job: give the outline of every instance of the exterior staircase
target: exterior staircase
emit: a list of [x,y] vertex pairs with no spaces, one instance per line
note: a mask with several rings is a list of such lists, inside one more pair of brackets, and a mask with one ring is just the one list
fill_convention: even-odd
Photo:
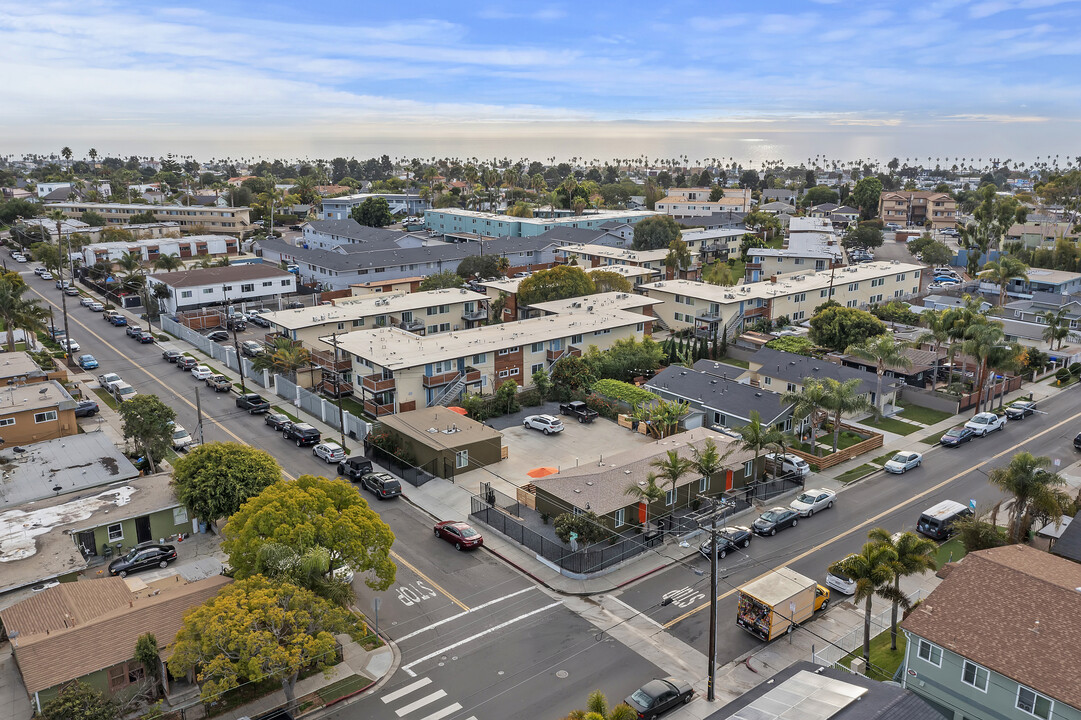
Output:
[[466,384],[464,376],[460,373],[453,382],[449,385],[426,406],[431,407],[441,405],[446,405],[448,401],[455,400],[464,388]]

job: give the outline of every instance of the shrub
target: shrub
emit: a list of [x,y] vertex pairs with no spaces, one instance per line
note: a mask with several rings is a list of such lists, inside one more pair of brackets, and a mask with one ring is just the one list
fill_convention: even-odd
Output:
[[608,536],[609,532],[601,523],[599,518],[592,510],[580,514],[564,513],[556,517],[554,524],[554,530],[557,537],[564,543],[569,543],[571,531],[577,533],[579,545],[587,545],[598,542]]
[[528,407],[540,406],[545,401],[542,395],[537,389],[529,389],[518,393],[517,400],[520,405]]
[[616,419],[618,413],[618,409],[615,404],[594,395],[586,396],[584,401],[587,406],[598,413],[601,417],[612,420]]
[[1065,382],[1069,380],[1071,376],[1071,373],[1069,369],[1065,367],[1058,369],[1055,374],[1056,379],[1060,384]]
[[611,379],[601,379],[592,385],[593,392],[615,400],[621,401],[632,407],[639,404],[653,402],[657,399],[656,395],[633,384]]
[[812,351],[815,346],[810,340],[804,337],[790,336],[782,336],[774,339],[766,343],[765,347],[781,351],[808,356],[812,355]]
[[1068,368],[1071,375],[1076,376],[1074,377],[1081,375],[1081,363],[1073,363]]

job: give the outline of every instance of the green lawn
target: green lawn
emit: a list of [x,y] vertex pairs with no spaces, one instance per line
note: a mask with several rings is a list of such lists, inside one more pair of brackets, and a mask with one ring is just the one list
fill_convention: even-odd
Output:
[[278,413],[283,414],[289,418],[292,422],[297,423],[302,422],[298,417],[282,407],[278,406],[272,406],[271,411]]
[[[906,644],[906,639],[903,633],[898,629],[897,642],[897,650],[891,650],[891,631],[887,629],[870,639],[870,663],[867,669],[867,677],[879,681],[886,681],[891,680],[904,659]],[[849,667],[852,659],[863,656],[862,641],[860,647],[838,662],[845,667]]]
[[871,462],[881,465],[883,465],[897,454],[896,451],[891,451],[874,459]]
[[735,358],[729,357],[724,357],[719,360],[719,362],[744,369],[749,369],[749,362]]
[[843,473],[837,477],[837,480],[843,483],[847,483],[853,481],[878,469],[874,466],[869,464],[864,464]]
[[862,424],[899,435],[907,435],[921,429],[919,426],[889,417],[890,418],[871,419],[862,421]]
[[950,413],[943,411],[939,411],[910,404],[900,403],[904,409],[898,414],[904,419],[925,424],[926,425],[932,425],[952,417]]
[[324,703],[330,703],[345,697],[366,687],[372,683],[371,679],[361,674],[355,674],[337,681],[316,691],[316,694],[322,699]]
[[103,389],[95,388],[93,391],[99,398],[102,402],[111,408],[116,410],[118,406],[112,395]]
[[936,568],[940,568],[948,562],[960,560],[967,552],[964,546],[959,538],[953,538],[940,546],[936,556]]
[[931,445],[935,445],[939,444],[942,433],[936,433],[920,439],[920,442],[926,444]]
[[353,397],[343,397],[341,400],[341,405],[344,410],[359,418],[364,416],[364,412],[363,405]]

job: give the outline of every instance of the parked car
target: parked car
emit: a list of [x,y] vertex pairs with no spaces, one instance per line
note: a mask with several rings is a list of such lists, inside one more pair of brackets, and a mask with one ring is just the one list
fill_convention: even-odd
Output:
[[976,415],[965,424],[965,427],[972,429],[976,436],[984,436],[989,433],[998,430],[1004,429],[1007,422],[1007,417],[988,412],[984,412]]
[[186,448],[195,442],[189,432],[183,426],[174,423],[171,443],[175,450],[180,450]]
[[830,588],[849,596],[855,594],[856,588],[856,582],[845,574],[839,571],[827,570],[825,584]]
[[52,273],[48,271],[45,271],[41,273],[40,274],[41,279],[45,280],[49,280],[53,279],[53,277]]
[[1073,444],[1075,449],[1081,450],[1081,433],[1080,433],[1074,437]]
[[77,288],[73,286],[69,286],[63,289],[63,293],[67,296],[74,297],[80,294]]
[[919,467],[922,463],[922,454],[917,452],[899,452],[884,465],[884,469],[888,472],[898,474],[902,474],[911,469]]
[[790,509],[794,510],[802,517],[809,517],[820,511],[832,508],[836,498],[836,492],[828,489],[810,489],[803,492],[790,503]]
[[199,364],[197,359],[191,356],[184,355],[177,359],[177,366],[179,370],[190,371]]
[[787,454],[781,455],[774,452],[764,455],[767,467],[772,469],[774,465],[779,462],[780,466],[778,469],[780,474],[793,474],[798,477],[805,477],[809,475],[811,471],[810,465],[804,459],[792,454]]
[[263,346],[259,342],[249,340],[240,344],[241,352],[244,355],[250,357],[256,357],[264,352]]
[[282,429],[283,439],[288,440],[295,440],[298,447],[305,445],[312,445],[320,442],[321,437],[319,431],[309,424],[288,422]]
[[155,342],[155,338],[153,334],[149,330],[139,333],[136,339],[142,344],[151,344]]
[[975,433],[967,426],[959,426],[949,429],[940,439],[940,444],[947,447],[955,447],[968,442],[974,437]]
[[257,394],[253,393],[248,393],[239,396],[236,400],[236,407],[245,410],[251,415],[268,412],[270,408],[270,403]]
[[126,318],[120,315],[115,315],[110,320],[111,324],[117,327],[125,326],[128,324]]
[[[62,290],[70,285],[70,281],[57,279],[54,284],[54,288]],[[43,279],[45,279],[44,276],[43,274]],[[50,277],[51,279],[51,272]]]
[[34,273],[40,277],[41,276],[45,273],[48,272],[45,267],[41,266],[34,268]]
[[598,412],[588,407],[584,401],[572,401],[559,404],[559,411],[561,415],[575,416],[579,423],[591,423],[599,416]]
[[371,461],[362,456],[345,458],[338,464],[337,471],[338,475],[344,476],[348,478],[352,481],[358,480],[366,474],[372,472],[373,468]]
[[343,460],[346,456],[344,449],[336,443],[328,441],[319,443],[313,446],[313,456],[317,457],[323,460],[328,464],[338,463]]
[[246,329],[247,325],[245,320],[242,316],[237,315],[227,318],[226,328],[230,330],[242,331]]
[[207,365],[197,365],[190,371],[193,378],[201,381],[205,381],[215,374]]
[[224,330],[217,330],[207,333],[205,336],[207,339],[213,342],[220,342],[229,339],[229,333]]
[[447,520],[437,523],[434,527],[435,537],[441,538],[454,545],[456,549],[471,548],[483,546],[483,537],[479,532],[464,522]]
[[77,403],[74,413],[76,417],[91,417],[99,412],[99,407],[96,401],[90,400],[80,400]]
[[183,355],[179,351],[175,350],[164,350],[162,353],[162,358],[168,362],[172,363],[176,363]]
[[[753,534],[751,530],[744,526],[733,526],[726,529],[718,531],[718,558],[725,558],[727,553],[741,548],[746,549],[749,545]],[[700,545],[699,552],[709,559],[712,548],[712,540],[708,538]]]
[[283,430],[285,426],[291,422],[288,416],[280,413],[268,413],[264,418],[265,424],[278,431]]
[[248,314],[248,321],[255,325],[265,328],[269,328],[272,325],[270,321],[260,315],[258,311],[253,311]]
[[86,307],[90,305],[94,300],[88,296],[82,296],[80,300],[80,305]]
[[128,325],[125,329],[126,334],[130,337],[133,337],[143,332],[143,328],[138,325]]
[[87,308],[92,312],[104,312],[104,305],[101,303],[96,301],[92,301],[87,304]]
[[798,525],[799,513],[791,508],[775,507],[761,514],[754,522],[752,526],[756,533],[762,535],[775,535],[778,531]]
[[381,499],[386,499],[402,495],[402,488],[399,480],[388,473],[382,472],[374,473],[370,472],[363,475],[360,479],[360,484]]
[[546,435],[563,431],[564,427],[561,419],[551,415],[542,414],[528,416],[524,419],[523,424],[525,428],[537,429],[542,431]]
[[232,383],[226,376],[219,374],[215,374],[205,379],[205,381],[208,387],[212,388],[215,392],[226,392],[232,389]]
[[70,353],[78,352],[81,348],[78,342],[72,339],[64,338],[59,341],[59,345],[64,349]]
[[100,366],[95,357],[91,354],[83,354],[78,359],[78,364],[82,369],[87,370],[94,369]]
[[1007,406],[1004,411],[1007,418],[1011,420],[1020,420],[1035,413],[1036,409],[1036,401],[1019,401]]
[[694,698],[694,690],[688,682],[672,677],[661,679],[655,679],[648,682],[625,699],[626,703],[637,713],[637,717],[641,720],[652,720],[681,704],[689,703]]
[[111,562],[108,568],[110,575],[118,576],[122,578],[135,571],[157,566],[163,569],[178,558],[174,545],[161,545],[154,543],[145,543],[136,546],[126,555]]
[[110,384],[109,391],[117,402],[121,403],[131,399],[138,394],[134,387],[123,381],[118,381]]
[[121,381],[121,377],[115,373],[107,373],[98,376],[98,381],[101,388],[106,389],[114,382]]

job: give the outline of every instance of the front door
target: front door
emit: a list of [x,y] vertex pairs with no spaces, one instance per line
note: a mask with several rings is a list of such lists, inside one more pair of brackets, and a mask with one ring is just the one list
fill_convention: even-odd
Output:
[[78,533],[78,541],[84,557],[94,556],[98,554],[93,530],[83,531]]
[[142,543],[151,541],[152,537],[149,516],[143,516],[135,519],[135,523],[137,542]]

